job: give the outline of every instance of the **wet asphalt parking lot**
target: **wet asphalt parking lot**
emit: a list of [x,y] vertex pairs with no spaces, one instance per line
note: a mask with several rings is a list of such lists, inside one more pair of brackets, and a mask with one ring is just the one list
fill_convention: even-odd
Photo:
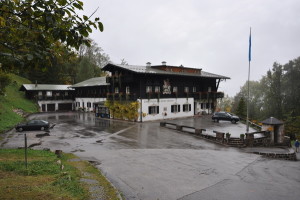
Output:
[[[98,167],[123,195],[125,199],[170,200],[177,199],[186,200],[211,199],[234,200],[247,199],[252,200],[265,199],[280,200],[284,199],[295,200],[300,198],[300,161],[270,160],[251,153],[246,153],[244,149],[231,148],[208,142],[190,134],[182,133],[166,128],[160,127],[158,122],[135,123],[122,121],[95,118],[92,113],[84,113],[69,112],[65,113],[47,113],[32,115],[28,118],[44,119],[56,124],[48,136],[43,136],[41,131],[27,131],[28,145],[33,145],[35,149],[49,148],[53,150],[60,149],[66,152],[71,152],[84,159],[96,162]],[[232,136],[238,137],[241,132],[245,132],[245,125],[240,123],[234,124],[227,122],[213,123],[209,116],[202,117],[178,119],[171,122],[206,129],[208,134],[213,130],[225,132],[230,132]],[[15,148],[24,146],[24,132],[20,133],[13,130],[6,134],[6,138],[0,142],[1,148]]]

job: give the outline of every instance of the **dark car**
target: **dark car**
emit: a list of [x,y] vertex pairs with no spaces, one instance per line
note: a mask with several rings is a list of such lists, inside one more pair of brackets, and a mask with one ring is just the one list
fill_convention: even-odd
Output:
[[219,120],[230,121],[233,123],[235,123],[239,121],[240,120],[239,117],[227,112],[215,112],[212,117],[213,122],[214,121],[217,121],[218,123]]
[[22,132],[20,131],[27,130],[48,130],[50,127],[50,125],[48,121],[40,120],[33,120],[29,121],[25,123],[18,124],[15,128],[16,130]]

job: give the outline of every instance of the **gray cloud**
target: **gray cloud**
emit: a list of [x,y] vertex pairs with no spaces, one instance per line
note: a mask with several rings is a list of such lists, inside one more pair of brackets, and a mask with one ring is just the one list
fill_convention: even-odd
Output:
[[104,50],[114,62],[119,63],[123,57],[130,64],[144,65],[148,61],[154,64],[159,64],[164,61],[171,65],[181,65],[192,67],[201,68],[206,71],[232,77],[228,80],[220,85],[220,90],[232,96],[236,94],[247,79],[248,67],[248,46],[249,28],[252,27],[252,45],[251,80],[259,80],[272,66],[275,61],[283,64],[296,57],[300,56],[300,1],[294,0],[277,1],[273,0],[196,0],[166,0],[162,1],[156,0],[147,1],[137,0],[106,0],[96,1],[88,0],[84,2],[85,14],[91,13],[99,6],[97,14],[103,22],[105,29],[103,33],[96,31],[91,36]]

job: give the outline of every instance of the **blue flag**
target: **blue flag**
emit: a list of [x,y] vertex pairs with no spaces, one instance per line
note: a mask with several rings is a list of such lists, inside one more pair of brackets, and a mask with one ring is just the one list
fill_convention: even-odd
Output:
[[249,42],[249,53],[248,57],[249,59],[249,63],[251,60],[251,29],[250,27],[250,31]]

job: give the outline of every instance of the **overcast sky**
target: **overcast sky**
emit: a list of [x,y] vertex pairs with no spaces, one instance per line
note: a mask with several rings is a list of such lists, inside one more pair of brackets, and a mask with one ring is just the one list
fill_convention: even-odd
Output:
[[231,79],[220,83],[219,91],[223,91],[230,96],[234,96],[247,79],[248,73],[248,53],[249,31],[252,26],[252,55],[250,80],[260,80],[272,66],[275,61],[284,64],[291,60],[300,56],[300,0],[172,0],[84,0],[85,15],[89,15],[99,6],[98,12],[93,16],[99,16],[104,25],[104,32],[94,31],[91,36],[111,59],[114,63],[120,63],[123,58],[131,65],[146,65],[146,62],[150,62],[154,65],[159,65],[162,61],[166,61],[168,65],[182,66],[197,68],[201,68],[205,71],[230,77]]

